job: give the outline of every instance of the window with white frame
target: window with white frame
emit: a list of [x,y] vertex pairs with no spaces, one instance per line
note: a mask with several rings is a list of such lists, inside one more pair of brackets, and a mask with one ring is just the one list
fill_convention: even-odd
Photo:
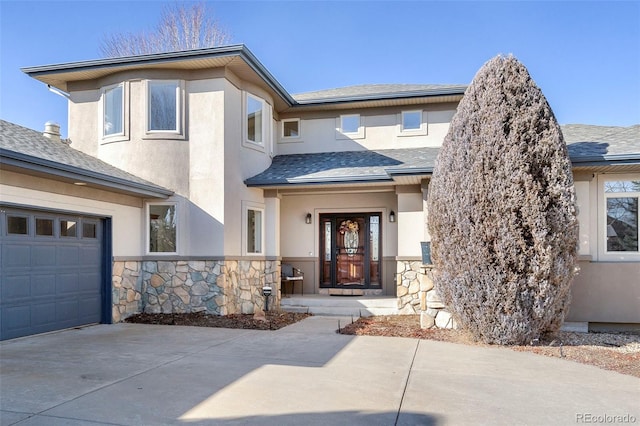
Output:
[[604,183],[604,196],[606,224],[606,253],[619,253],[636,254],[640,253],[638,241],[640,219],[639,214],[640,186],[640,176],[636,179],[626,179],[622,178],[606,177]]
[[412,131],[417,131],[421,129],[422,123],[422,111],[403,111],[401,115],[401,129],[403,132]]
[[342,133],[358,133],[360,126],[360,115],[356,114],[350,115],[342,115],[340,118],[340,129]]
[[121,83],[116,85],[105,87],[103,90],[103,137],[115,136],[124,134],[124,84]]
[[243,202],[243,235],[244,245],[243,249],[245,255],[249,255],[264,254],[264,206],[257,203],[249,202]]
[[180,134],[182,131],[181,127],[182,117],[182,107],[181,82],[177,80],[151,80],[146,83],[147,89],[147,101],[146,105],[147,121],[146,133],[161,133]]
[[424,112],[421,110],[411,110],[407,111],[403,111],[398,114],[398,136],[408,136],[427,135],[427,125]]
[[281,121],[282,131],[281,137],[285,140],[295,139],[299,139],[301,135],[300,123],[300,119],[295,118],[293,119],[284,119]]
[[155,203],[147,205],[148,253],[177,253],[177,208],[175,203],[157,204]]
[[348,114],[339,116],[336,120],[336,139],[359,139],[364,138],[364,127],[362,123],[362,117],[358,114]]
[[264,150],[264,147],[270,147],[272,126],[271,121],[271,106],[265,100],[253,95],[249,93],[245,93],[243,107],[244,111],[243,113],[244,139],[248,144],[247,146]]

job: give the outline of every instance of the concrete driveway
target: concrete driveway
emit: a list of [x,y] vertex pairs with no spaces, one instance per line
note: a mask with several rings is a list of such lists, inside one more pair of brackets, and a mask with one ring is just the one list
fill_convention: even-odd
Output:
[[484,348],[403,338],[355,337],[335,334],[338,317],[314,317],[275,332],[129,324],[101,325],[0,342],[0,425],[9,425],[209,425],[226,424],[313,425],[437,425],[492,424],[568,425],[626,418],[640,423],[640,379],[566,361],[498,348]]

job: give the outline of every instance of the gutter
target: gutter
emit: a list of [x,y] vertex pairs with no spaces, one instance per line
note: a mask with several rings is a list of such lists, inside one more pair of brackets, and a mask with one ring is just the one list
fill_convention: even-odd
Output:
[[175,193],[171,190],[155,185],[136,182],[112,176],[49,160],[43,159],[12,151],[0,148],[0,158],[4,167],[11,166],[29,171],[36,172],[68,179],[75,181],[85,182],[121,192],[125,192],[139,196],[155,198],[167,198]]
[[579,157],[581,156],[570,157],[571,165],[588,166],[608,166],[631,165],[636,165],[640,164],[640,153],[636,153],[632,154],[616,154],[597,156],[587,156]]

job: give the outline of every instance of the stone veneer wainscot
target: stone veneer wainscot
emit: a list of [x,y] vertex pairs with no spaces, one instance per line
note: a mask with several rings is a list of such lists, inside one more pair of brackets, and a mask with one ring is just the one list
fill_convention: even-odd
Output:
[[273,287],[273,294],[269,303],[270,309],[279,307],[280,303],[280,262],[260,260],[153,260],[149,261],[115,261],[113,265],[112,306],[112,322],[119,322],[136,313],[175,313],[204,312],[212,314],[225,315],[237,313],[253,314],[256,308],[264,310],[264,299],[261,288],[265,285]]
[[399,314],[404,315],[420,314],[422,328],[458,328],[452,316],[446,309],[439,296],[434,288],[433,277],[433,270],[429,267],[425,267],[421,261],[405,261],[397,261],[396,293],[398,305],[397,306]]

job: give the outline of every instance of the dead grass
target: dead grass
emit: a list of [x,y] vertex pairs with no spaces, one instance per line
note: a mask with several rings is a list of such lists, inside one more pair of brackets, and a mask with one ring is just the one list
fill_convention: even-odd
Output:
[[[561,331],[554,336],[550,336],[526,346],[507,346],[514,351],[529,352],[541,355],[561,358],[640,378],[640,335],[627,333],[578,333]],[[396,316],[381,316],[361,318],[351,324],[346,325],[340,330],[342,334],[417,338],[469,345],[490,346],[476,341],[464,330],[437,329],[424,330],[420,328],[419,315],[398,315]]]

